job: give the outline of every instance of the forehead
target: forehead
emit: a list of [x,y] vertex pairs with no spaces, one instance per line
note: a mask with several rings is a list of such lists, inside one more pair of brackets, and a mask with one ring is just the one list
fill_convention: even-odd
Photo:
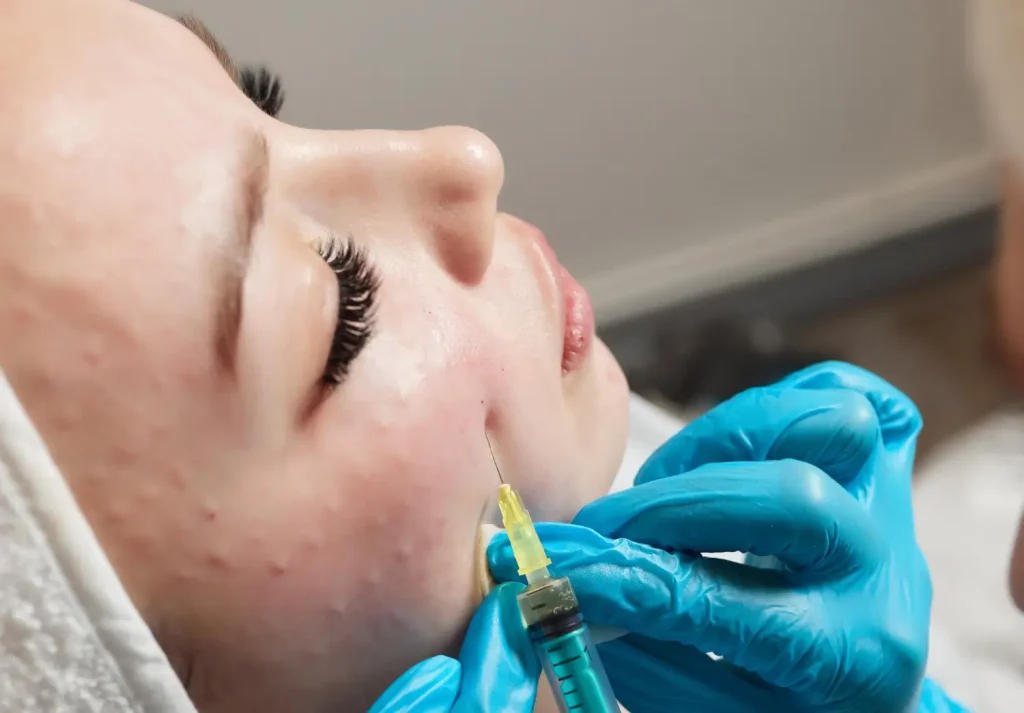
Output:
[[[216,66],[216,61],[211,62],[210,50],[223,65],[231,63],[226,53],[209,32],[194,16],[184,16],[177,20],[127,0],[5,0],[0,34],[5,40],[0,50],[0,68],[13,70],[11,74],[28,74],[23,68],[7,66],[12,59],[36,60],[34,69],[39,70],[48,65],[66,70],[77,69],[62,63],[72,59],[84,64],[83,68],[123,76],[135,70],[161,73],[160,66],[173,57],[173,68],[203,71],[200,63]],[[119,65],[106,65],[104,60],[114,58],[122,60]],[[192,30],[183,32],[183,26]]]
[[113,229],[126,220],[140,236],[167,220],[184,226],[216,216],[214,208],[224,203],[254,111],[208,48],[177,22],[132,3],[109,0],[16,0],[8,48],[0,57],[0,91],[9,99],[0,121],[0,200],[38,202],[40,196],[52,197],[48,219],[72,215],[77,226],[94,223],[96,228]]
[[136,4],[115,0],[13,0],[14,8],[0,28],[0,83],[6,96],[18,99],[5,105],[3,138],[15,136],[18,129],[22,138],[52,139],[67,149],[108,128],[126,143],[150,138],[171,124],[180,129],[175,138],[182,142],[197,133],[188,131],[200,124],[215,132],[220,124],[214,120],[226,107],[245,105],[233,81],[209,48],[194,34],[174,20]]
[[[138,336],[167,332],[175,326],[198,333],[205,331],[196,322],[209,310],[212,257],[234,226],[240,167],[260,113],[239,91],[211,51],[177,22],[140,6],[116,0],[13,0],[0,26],[0,94],[6,98],[0,117],[0,264],[0,273],[27,276],[18,299],[33,295],[48,309],[61,311],[71,323],[70,304]],[[166,295],[177,294],[179,315],[169,313]]]

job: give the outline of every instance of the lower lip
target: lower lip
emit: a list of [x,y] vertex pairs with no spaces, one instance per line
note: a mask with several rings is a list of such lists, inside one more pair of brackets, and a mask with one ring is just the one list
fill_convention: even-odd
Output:
[[565,268],[557,264],[557,278],[564,298],[565,316],[564,338],[562,360],[562,371],[564,375],[572,374],[583,365],[589,353],[595,334],[595,320],[591,301],[585,289],[579,283]]

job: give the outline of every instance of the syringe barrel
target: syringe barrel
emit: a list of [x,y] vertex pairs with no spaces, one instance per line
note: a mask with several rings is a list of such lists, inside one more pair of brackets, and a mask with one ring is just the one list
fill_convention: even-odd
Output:
[[562,713],[619,713],[620,709],[617,703],[588,627],[579,612],[576,597],[567,578],[561,577],[532,586],[518,596],[521,612],[544,668],[546,675]]
[[580,618],[579,625],[563,633],[552,636],[535,638],[535,643],[548,680],[562,713],[619,713],[620,709],[586,624]]

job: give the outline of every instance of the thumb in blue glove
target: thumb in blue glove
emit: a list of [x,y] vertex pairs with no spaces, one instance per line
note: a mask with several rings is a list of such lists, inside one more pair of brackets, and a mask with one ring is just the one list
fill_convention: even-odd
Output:
[[516,597],[524,588],[520,583],[507,583],[499,586],[484,600],[471,621],[458,660],[445,656],[436,656],[414,666],[393,683],[373,707],[370,713],[505,713],[529,713],[533,710],[540,670],[540,664],[522,622]]

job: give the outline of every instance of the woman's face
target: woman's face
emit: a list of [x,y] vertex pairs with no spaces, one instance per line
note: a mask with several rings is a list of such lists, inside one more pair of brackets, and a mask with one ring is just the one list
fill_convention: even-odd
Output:
[[0,361],[47,441],[130,594],[183,674],[202,710],[354,711],[414,661],[455,648],[474,606],[473,555],[478,525],[492,519],[498,482],[487,439],[507,480],[521,492],[536,519],[569,519],[584,502],[605,493],[625,445],[626,389],[620,370],[594,334],[588,301],[534,227],[495,210],[504,170],[498,149],[482,134],[457,127],[416,132],[303,130],[270,119],[239,91],[210,48],[173,20],[121,0],[13,0],[0,26],[0,269]]

